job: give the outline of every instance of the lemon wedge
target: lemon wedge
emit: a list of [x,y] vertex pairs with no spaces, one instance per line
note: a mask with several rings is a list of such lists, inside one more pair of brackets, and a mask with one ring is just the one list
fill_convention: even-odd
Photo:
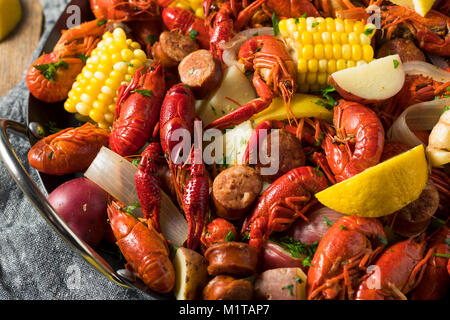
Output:
[[0,41],[4,39],[17,25],[20,21],[22,16],[22,8],[19,0],[0,0]]
[[328,207],[344,214],[365,217],[379,217],[388,215],[400,209],[419,198],[421,193],[425,187],[428,177],[428,168],[423,145],[420,145],[408,151],[392,158],[366,170],[359,174],[326,189],[316,194],[316,198],[323,204]]
[[435,1],[436,0],[391,0],[392,3],[415,10],[417,13],[423,17],[427,14],[432,7]]
[[[314,95],[296,93],[293,96],[290,103],[290,107],[296,118],[313,117],[331,122],[333,117],[333,112],[326,108],[327,101]],[[284,101],[281,97],[273,98],[271,105],[266,109],[254,115],[252,118],[257,125],[266,120],[284,120],[288,118]]]

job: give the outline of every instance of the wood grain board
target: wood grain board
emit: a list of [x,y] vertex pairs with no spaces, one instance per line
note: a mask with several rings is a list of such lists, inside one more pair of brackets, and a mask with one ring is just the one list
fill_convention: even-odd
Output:
[[5,95],[8,91],[16,86],[21,81],[25,71],[31,63],[31,56],[39,42],[42,30],[43,17],[41,4],[39,0],[21,0],[22,10],[22,20],[16,28],[7,38],[0,42],[0,72],[1,76],[0,85],[0,96]]

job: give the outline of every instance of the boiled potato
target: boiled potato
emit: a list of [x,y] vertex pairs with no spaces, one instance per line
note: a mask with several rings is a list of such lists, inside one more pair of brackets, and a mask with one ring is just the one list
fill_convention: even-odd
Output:
[[251,83],[241,71],[237,67],[233,66],[225,70],[223,79],[220,86],[211,96],[204,100],[203,99],[201,104],[197,106],[197,114],[202,120],[205,126],[213,121],[238,108],[239,106],[232,102],[231,100],[238,102],[241,106],[256,98],[256,93]]
[[[232,129],[228,129],[223,137],[224,141],[224,157],[225,164],[230,165],[242,164],[242,159],[244,155],[248,142],[254,130],[252,121],[246,121]],[[222,163],[219,159],[217,163]]]
[[209,276],[207,270],[208,262],[203,256],[196,252],[186,248],[182,247],[176,250],[175,258],[173,262],[176,274],[176,281],[174,291],[177,300],[193,300],[201,298],[203,288],[205,287],[209,280]]
[[307,278],[304,272],[299,268],[279,268],[268,270],[259,275],[254,286],[256,299],[275,300],[306,300],[306,282]]

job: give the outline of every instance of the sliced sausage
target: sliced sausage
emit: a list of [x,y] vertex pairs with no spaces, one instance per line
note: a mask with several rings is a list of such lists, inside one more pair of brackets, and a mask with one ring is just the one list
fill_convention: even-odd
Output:
[[165,31],[161,33],[161,34],[158,42],[152,47],[152,51],[153,57],[157,60],[161,62],[164,67],[173,67],[177,65],[188,55],[192,52],[198,50],[198,44],[192,39],[190,37],[174,31]]
[[256,248],[244,243],[236,242],[225,242],[223,243],[219,243],[212,246],[205,252],[205,258],[209,261],[208,272],[210,275],[215,276],[220,274],[224,274],[242,276],[250,276],[256,272],[258,256],[258,252]]
[[[267,135],[261,145],[261,154],[266,156],[268,161],[262,161],[260,158],[256,167],[266,181],[272,182],[291,170],[298,167],[305,165],[305,154],[302,147],[301,141],[293,134],[285,130],[281,129]],[[275,169],[273,174],[266,174],[260,169],[271,167]],[[278,143],[276,139],[273,134],[278,134]],[[263,162],[268,163],[269,164],[263,164]],[[275,149],[271,150],[273,146]]]
[[224,275],[219,275],[212,279],[207,285],[204,289],[203,294],[204,300],[251,300],[253,297],[253,285],[249,281],[243,280],[239,280],[233,277]]
[[216,89],[220,85],[223,75],[220,61],[213,57],[209,51],[202,49],[194,52],[186,56],[181,62],[178,67],[181,81],[190,87],[194,92],[195,96],[199,99],[203,98]]
[[248,166],[234,166],[221,172],[215,179],[213,183],[213,200],[216,210],[216,214],[220,217],[233,220],[242,218],[251,208],[252,205],[262,190],[263,182],[261,177],[256,170]]
[[423,61],[427,61],[422,51],[418,48],[416,46],[413,41],[401,38],[394,38],[396,39],[389,40],[381,46],[376,57],[379,58],[391,55],[398,54],[402,62],[412,61],[416,60]]

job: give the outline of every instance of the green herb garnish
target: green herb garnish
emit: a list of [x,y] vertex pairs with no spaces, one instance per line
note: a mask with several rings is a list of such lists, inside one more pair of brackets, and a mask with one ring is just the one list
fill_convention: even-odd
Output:
[[225,239],[227,242],[234,241],[235,237],[234,233],[233,233],[230,229],[226,235]]
[[99,21],[98,19],[97,26],[101,27],[103,25],[107,23],[107,20],[105,19],[100,19]]
[[257,32],[252,35],[254,37],[259,36],[259,33]]
[[331,227],[334,223],[326,217],[323,217],[323,220],[325,224],[327,227]]
[[217,115],[217,112],[214,106],[210,103],[210,105],[209,105],[215,115]]
[[307,13],[305,12],[299,17],[302,18],[306,18],[307,17]]
[[324,137],[324,133],[322,132],[320,132],[319,135],[317,142],[316,140],[315,146],[319,147],[320,146],[322,142]]
[[34,68],[38,70],[46,79],[50,81],[54,81],[56,80],[57,70],[59,68],[68,69],[69,65],[64,60],[60,60],[59,62],[53,63],[43,64],[34,66]]
[[250,237],[250,235],[248,232],[243,235],[241,240],[244,241],[248,241]]
[[50,153],[48,157],[48,159],[50,159],[51,160],[54,153],[53,151],[51,152]]
[[135,66],[133,64],[124,60],[123,62],[127,64],[128,66],[133,68]]
[[137,89],[130,92],[133,93],[138,93],[146,97],[150,97],[152,93],[152,90],[145,90],[141,89]]
[[344,230],[348,228],[346,226],[341,224],[340,227],[341,230]]
[[388,243],[387,238],[384,237],[380,234],[377,235],[380,241],[383,245],[387,245]]
[[395,70],[399,65],[399,61],[395,59],[393,60],[394,66]]
[[86,63],[88,58],[90,57],[85,55],[86,54],[82,54],[78,57],[85,63]]
[[301,283],[299,284],[303,283],[303,280],[299,277],[295,277],[292,279],[296,282]]
[[323,175],[321,171],[320,170],[320,166],[316,166],[314,169],[315,174],[320,177],[324,176]]
[[447,111],[450,110],[450,104],[449,106],[445,106],[441,114],[441,115]]
[[315,28],[318,24],[319,26],[319,22],[315,22],[311,24],[313,25],[310,27]]
[[318,245],[318,241],[317,241],[310,245],[301,242],[293,239],[293,237],[285,236],[279,239],[275,238],[271,238],[271,240],[279,244],[290,253],[292,257],[297,258],[305,257],[303,261],[304,266],[310,265],[310,261],[311,261],[313,257]]
[[295,19],[294,21],[296,25],[297,24],[299,23],[299,18],[298,17],[296,18]]
[[293,284],[289,284],[291,285],[288,285],[284,287],[282,287],[282,290],[288,289],[290,293],[291,296],[293,296]]
[[156,35],[151,34],[146,37],[147,42],[148,42],[152,45],[157,42],[158,38]]
[[49,121],[47,125],[46,126],[48,130],[49,133],[52,134],[56,133],[62,130],[62,129],[56,127],[56,123],[52,121]]
[[194,72],[194,68],[191,68],[188,72],[190,73],[188,74],[193,74]]
[[139,202],[135,202],[134,205],[125,207],[124,210],[125,211],[131,215],[136,218],[136,215],[134,214],[134,210],[141,207]]
[[190,38],[194,40],[194,41],[198,39],[195,38],[199,35],[199,32],[197,30],[193,29],[191,29],[189,33]]
[[435,253],[433,254],[437,257],[447,258],[450,258],[450,254]]
[[362,33],[368,36],[373,33],[374,29],[375,28],[368,28]]
[[134,159],[133,161],[132,159],[132,164],[137,167],[139,166],[140,160],[141,159]]
[[314,102],[316,104],[324,107],[328,110],[332,111],[334,107],[335,106],[329,103],[326,103],[321,100],[318,100]]
[[280,20],[277,17],[275,13],[273,13],[272,16],[272,21],[274,32],[274,36],[277,36],[279,33],[279,25],[278,25]]

